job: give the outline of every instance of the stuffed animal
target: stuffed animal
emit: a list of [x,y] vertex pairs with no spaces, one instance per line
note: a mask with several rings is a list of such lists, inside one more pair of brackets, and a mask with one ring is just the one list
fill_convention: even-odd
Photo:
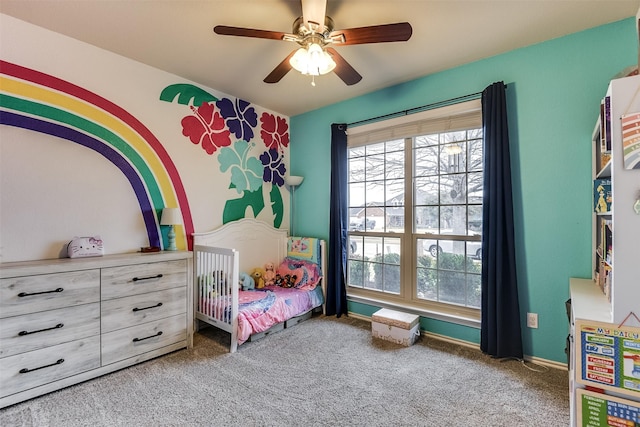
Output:
[[282,281],[282,285],[280,286],[287,288],[294,288],[297,277],[296,275],[285,274],[285,275]]
[[283,286],[283,280],[282,276],[278,273],[275,274],[274,284],[277,286]]
[[291,288],[295,287],[297,280],[297,275],[293,274],[295,275],[291,275],[290,278],[289,286],[287,286]]
[[264,276],[265,272],[262,268],[254,268],[250,274],[252,278],[253,278],[255,282],[255,288],[260,289],[264,288],[265,284]]
[[264,272],[263,276],[265,283],[265,285],[270,286],[275,284],[275,276],[276,278],[275,268],[273,263],[266,263],[264,267]]
[[252,276],[246,273],[240,273],[239,278],[240,286],[242,290],[251,290],[255,289],[255,282]]

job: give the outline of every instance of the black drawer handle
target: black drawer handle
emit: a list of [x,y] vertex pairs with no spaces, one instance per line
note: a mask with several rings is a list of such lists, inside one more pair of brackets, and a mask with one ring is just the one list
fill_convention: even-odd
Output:
[[154,308],[160,307],[163,305],[161,301],[160,303],[157,304],[152,306],[140,308],[137,307],[132,309],[133,312],[135,312],[149,309]]
[[22,369],[18,372],[22,374],[31,372],[50,367],[62,364],[64,361],[64,359],[59,359],[54,363],[47,365],[31,369],[25,368]]
[[62,323],[60,323],[56,325],[56,326],[39,330],[31,331],[22,331],[18,333],[19,336],[23,336],[36,333],[48,331],[56,329],[61,328],[64,326]]
[[163,277],[163,274],[158,274],[154,276],[142,277],[135,277],[132,279],[134,282],[138,281],[154,279]]
[[30,293],[22,292],[18,294],[18,297],[22,297],[31,296],[37,295],[50,293],[63,292],[64,289],[62,288],[56,288],[58,289],[47,291]]
[[138,342],[152,338],[162,335],[164,333],[161,331],[154,335],[153,335],[143,338],[135,338],[134,337],[133,342]]

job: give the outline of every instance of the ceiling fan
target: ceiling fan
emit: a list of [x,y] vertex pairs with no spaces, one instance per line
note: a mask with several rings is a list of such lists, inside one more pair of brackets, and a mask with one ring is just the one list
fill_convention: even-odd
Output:
[[[332,47],[336,46],[403,41],[407,41],[412,36],[412,26],[407,22],[378,25],[340,30],[334,30],[334,22],[326,13],[326,0],[301,0],[302,6],[302,16],[294,20],[292,33],[218,25],[214,29],[215,34],[288,41],[297,43],[301,47],[291,52],[263,81],[267,83],[277,83],[293,68],[304,74],[314,77],[334,71],[345,84],[352,85],[358,83],[363,77]],[[316,86],[313,79],[311,84]]]

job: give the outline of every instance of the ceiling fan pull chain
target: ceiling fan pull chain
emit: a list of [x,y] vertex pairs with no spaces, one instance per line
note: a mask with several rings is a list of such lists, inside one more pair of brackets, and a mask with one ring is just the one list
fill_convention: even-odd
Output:
[[312,80],[311,84],[314,88],[316,86],[315,79],[315,75],[312,75]]

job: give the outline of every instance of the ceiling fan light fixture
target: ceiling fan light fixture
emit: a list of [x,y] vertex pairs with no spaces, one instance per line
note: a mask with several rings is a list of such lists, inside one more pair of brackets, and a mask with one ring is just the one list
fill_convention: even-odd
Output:
[[296,51],[289,61],[291,66],[302,74],[315,76],[329,73],[336,67],[336,63],[328,53],[317,43],[311,43],[306,48],[302,47]]
[[454,155],[461,154],[463,150],[462,151],[462,147],[458,144],[454,143],[455,144],[449,144],[444,147],[444,150],[447,155]]
[[406,41],[410,39],[413,30],[409,22],[402,22],[345,29],[334,31],[335,26],[332,18],[326,15],[327,0],[301,0],[303,14],[294,20],[291,33],[258,29],[220,25],[214,26],[214,32],[220,35],[246,37],[294,42],[298,44],[301,48],[291,52],[265,77],[263,81],[270,84],[279,82],[293,68],[303,75],[312,75],[312,85],[316,85],[313,77],[333,72],[348,86],[354,85],[362,80],[362,76],[333,47],[345,45],[354,45]]

